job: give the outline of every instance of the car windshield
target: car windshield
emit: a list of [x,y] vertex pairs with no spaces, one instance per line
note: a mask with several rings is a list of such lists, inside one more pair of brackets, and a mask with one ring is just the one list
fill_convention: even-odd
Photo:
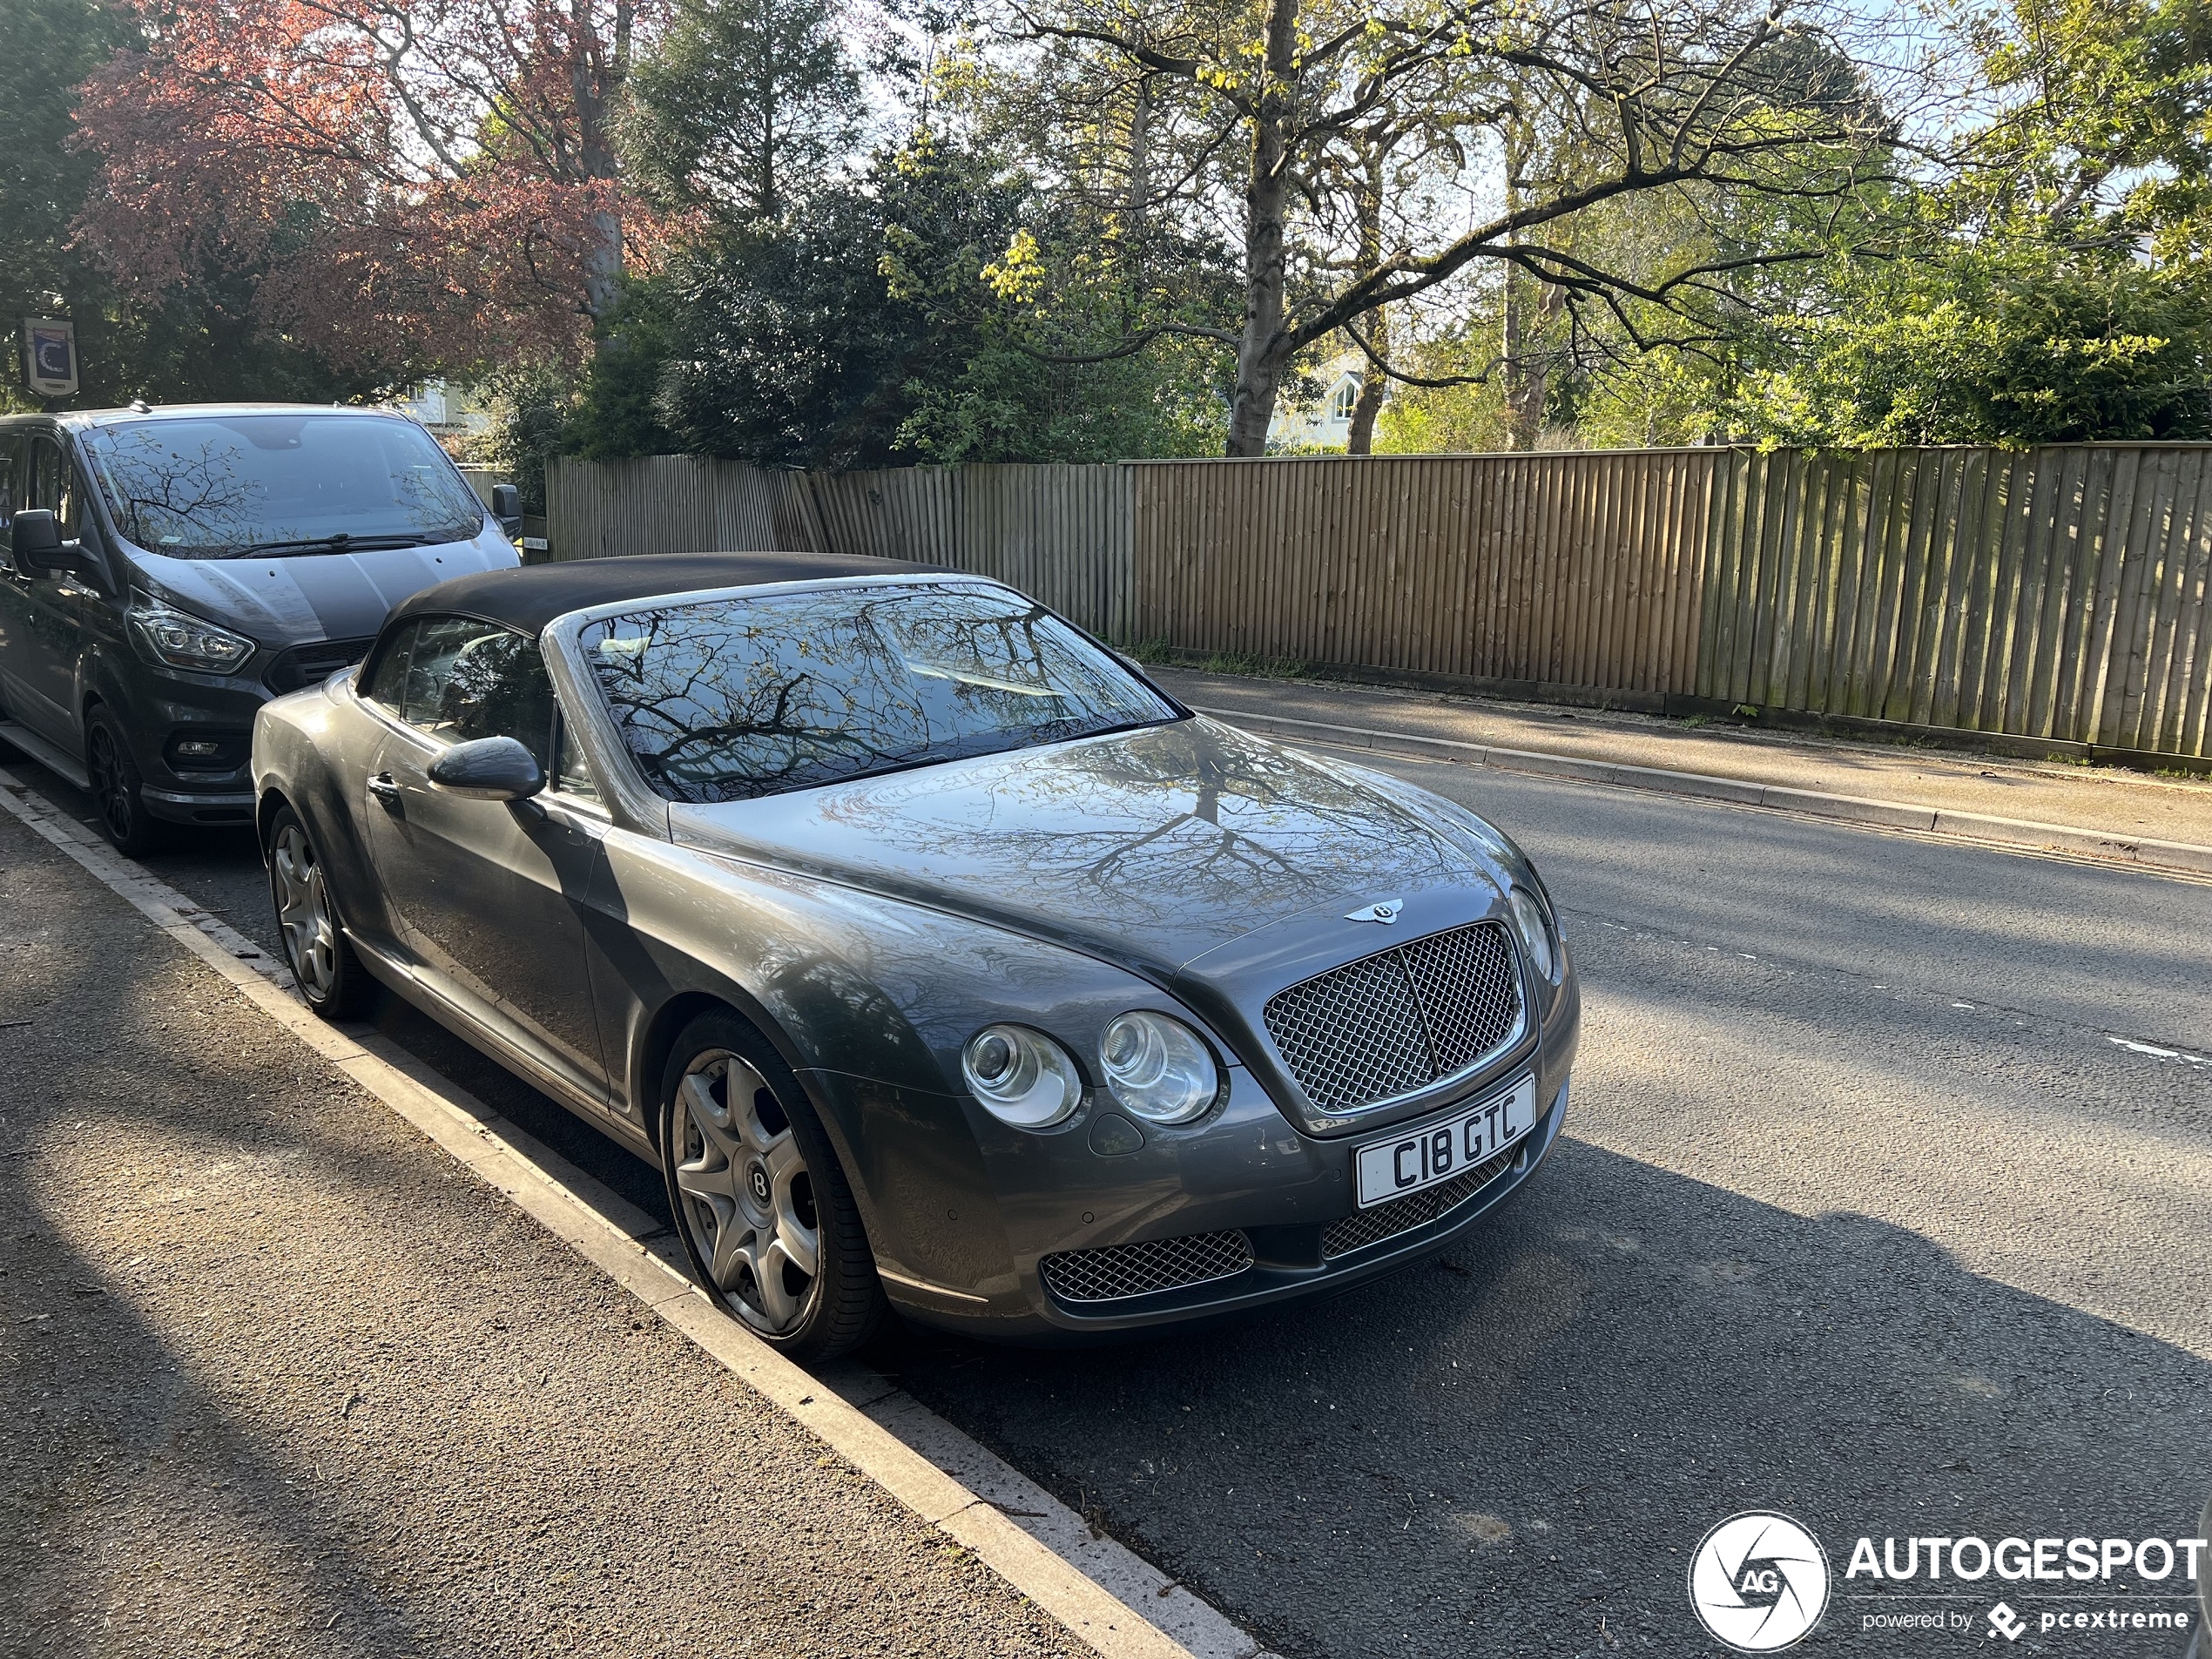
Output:
[[672,801],[710,803],[758,798],[965,757],[1008,751],[1177,718],[1177,710],[1113,658],[1042,607],[1007,590],[977,584],[922,583],[770,592],[639,610],[586,626],[580,643],[629,749],[656,791]]
[[91,427],[80,435],[96,478],[124,536],[149,551],[183,558],[222,558],[261,553],[302,554],[464,540],[482,529],[484,509],[429,435],[408,421],[387,416],[301,412],[161,418]]

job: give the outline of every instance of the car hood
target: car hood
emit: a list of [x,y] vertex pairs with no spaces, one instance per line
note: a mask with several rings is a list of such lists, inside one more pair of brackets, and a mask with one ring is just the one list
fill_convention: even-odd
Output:
[[1373,787],[1354,772],[1201,718],[1133,732],[946,764],[756,800],[671,808],[673,839],[699,849],[853,883],[1082,949],[1164,981],[1195,957],[1308,911],[1348,908],[1441,889],[1495,894],[1504,879],[1495,861],[1441,832],[1420,811],[1423,797]]
[[279,648],[329,639],[361,639],[376,634],[392,606],[417,590],[451,577],[517,563],[516,550],[492,527],[470,540],[409,548],[246,559],[194,560],[169,557],[132,549],[130,560],[150,587],[184,609],[252,636],[265,645]]

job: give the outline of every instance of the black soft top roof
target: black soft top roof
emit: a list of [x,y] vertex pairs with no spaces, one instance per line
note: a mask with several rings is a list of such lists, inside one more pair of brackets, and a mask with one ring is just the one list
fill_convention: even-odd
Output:
[[944,567],[859,556],[790,552],[719,552],[623,556],[499,570],[460,577],[417,591],[393,609],[386,626],[421,614],[457,614],[505,624],[535,636],[556,617],[594,606],[705,590],[860,576],[946,573]]

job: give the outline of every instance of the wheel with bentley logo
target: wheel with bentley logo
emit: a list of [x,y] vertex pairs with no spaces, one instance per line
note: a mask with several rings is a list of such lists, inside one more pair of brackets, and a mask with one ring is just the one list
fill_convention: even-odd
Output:
[[291,806],[284,805],[270,819],[264,849],[272,898],[287,964],[310,1009],[327,1020],[340,1021],[364,1016],[374,1003],[376,987],[346,937],[326,867],[303,823]]
[[871,1333],[887,1306],[851,1188],[797,1080],[756,1030],[733,1015],[718,1012],[699,1018],[678,1037],[664,1080],[660,1140],[669,1201],[697,1278],[710,1297],[772,1345],[806,1360],[824,1360],[855,1347]]

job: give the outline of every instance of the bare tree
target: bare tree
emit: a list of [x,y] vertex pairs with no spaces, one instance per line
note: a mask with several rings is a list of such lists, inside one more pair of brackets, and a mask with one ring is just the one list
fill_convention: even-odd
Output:
[[[1386,309],[1479,278],[1506,275],[1508,332],[1518,305],[1603,311],[1618,334],[1645,344],[1654,320],[1736,295],[1747,275],[1774,262],[1817,256],[1803,246],[1742,248],[1655,273],[1616,268],[1575,245],[1578,218],[1634,198],[1745,192],[1841,200],[1877,171],[1891,130],[1855,75],[1839,96],[1832,78],[1795,73],[1793,44],[1817,33],[1797,0],[1750,10],[1735,0],[1689,0],[1662,9],[1614,0],[1266,0],[1258,10],[1214,0],[1010,0],[1009,37],[1048,49],[1063,82],[1088,64],[1095,78],[1146,86],[1153,111],[1170,101],[1185,110],[1183,211],[1216,213],[1242,273],[1242,315],[1196,320],[1172,313],[1141,320],[1116,352],[1165,334],[1197,335],[1236,352],[1229,455],[1261,454],[1279,390],[1299,354],[1338,334],[1366,354],[1376,398],[1386,379],[1422,380],[1391,362]],[[1143,148],[1147,176],[1170,177],[1156,118]],[[1528,406],[1542,394],[1524,374],[1516,403]]]

